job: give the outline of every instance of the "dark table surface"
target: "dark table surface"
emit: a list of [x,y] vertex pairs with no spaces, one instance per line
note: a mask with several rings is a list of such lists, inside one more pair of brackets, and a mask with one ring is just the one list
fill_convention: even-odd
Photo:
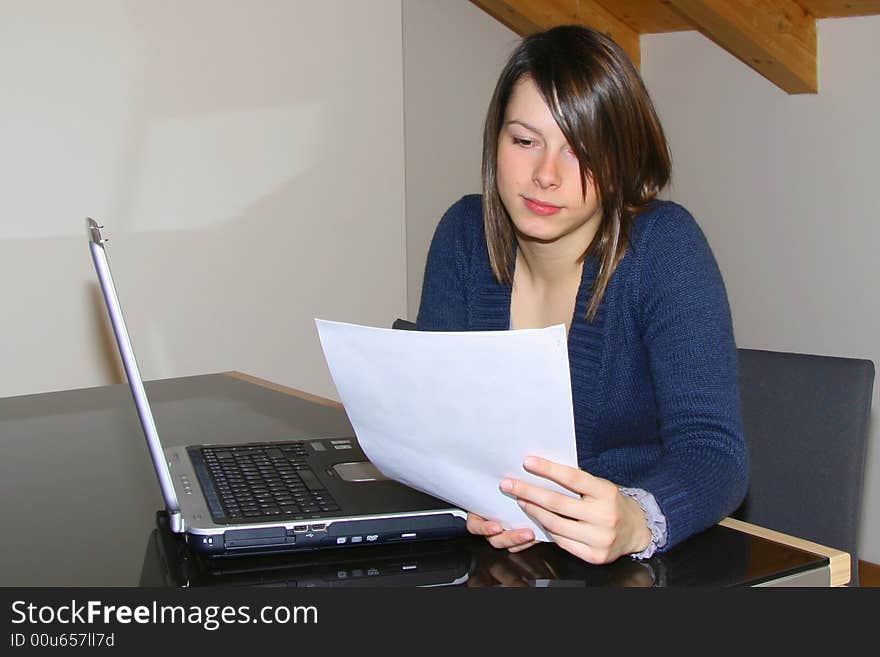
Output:
[[[0,399],[0,440],[4,449],[0,465],[0,488],[3,498],[3,540],[0,544],[0,586],[208,586],[225,584],[271,586],[445,585],[478,586],[727,586],[753,585],[820,567],[828,558],[719,525],[644,563],[625,558],[606,566],[593,566],[576,559],[553,544],[542,544],[516,555],[494,549],[476,537],[407,545],[345,548],[297,555],[206,560],[190,554],[183,542],[164,527],[163,502],[127,384]],[[303,399],[224,373],[147,382],[146,387],[164,446],[354,436],[343,410]]]

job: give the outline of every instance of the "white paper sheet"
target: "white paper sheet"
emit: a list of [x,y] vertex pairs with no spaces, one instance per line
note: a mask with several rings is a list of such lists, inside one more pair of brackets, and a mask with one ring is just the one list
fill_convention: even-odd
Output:
[[501,524],[508,529],[531,528],[539,540],[552,540],[498,485],[504,477],[513,477],[572,494],[554,483],[527,473],[522,466],[525,456],[534,455],[577,468],[577,461],[566,334],[564,324],[543,329],[476,332],[422,332],[367,327],[316,319],[316,324],[330,372],[361,447],[374,465],[386,476]]

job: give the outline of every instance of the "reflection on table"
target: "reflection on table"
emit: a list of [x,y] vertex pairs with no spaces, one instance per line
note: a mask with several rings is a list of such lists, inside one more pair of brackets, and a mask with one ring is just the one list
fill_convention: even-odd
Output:
[[431,587],[436,586],[487,587],[590,587],[753,586],[809,572],[827,565],[826,558],[718,525],[669,551],[642,562],[625,557],[601,567],[586,563],[551,543],[542,543],[517,554],[493,548],[484,538],[470,536],[453,540],[340,548],[284,555],[264,555],[209,559],[190,551],[180,537],[169,532],[162,511],[157,516],[157,526],[148,539],[140,586],[179,586],[353,587],[374,586]]

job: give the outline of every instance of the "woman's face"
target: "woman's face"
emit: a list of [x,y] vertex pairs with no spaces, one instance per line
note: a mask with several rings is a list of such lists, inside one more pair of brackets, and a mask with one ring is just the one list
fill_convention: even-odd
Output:
[[496,179],[500,197],[512,220],[519,239],[551,243],[564,241],[572,244],[583,241],[582,250],[589,245],[601,219],[601,207],[592,180],[588,178],[584,198],[579,163],[533,81],[525,76],[516,85],[507,107],[498,141]]

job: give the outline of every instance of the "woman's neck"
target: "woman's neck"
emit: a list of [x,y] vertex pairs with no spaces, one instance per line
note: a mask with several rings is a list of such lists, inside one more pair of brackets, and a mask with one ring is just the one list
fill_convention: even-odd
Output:
[[524,275],[531,281],[533,286],[552,288],[562,283],[568,282],[575,278],[580,278],[583,265],[583,255],[586,248],[582,243],[574,243],[574,241],[547,243],[539,242],[532,240],[517,238],[516,270],[518,274]]

